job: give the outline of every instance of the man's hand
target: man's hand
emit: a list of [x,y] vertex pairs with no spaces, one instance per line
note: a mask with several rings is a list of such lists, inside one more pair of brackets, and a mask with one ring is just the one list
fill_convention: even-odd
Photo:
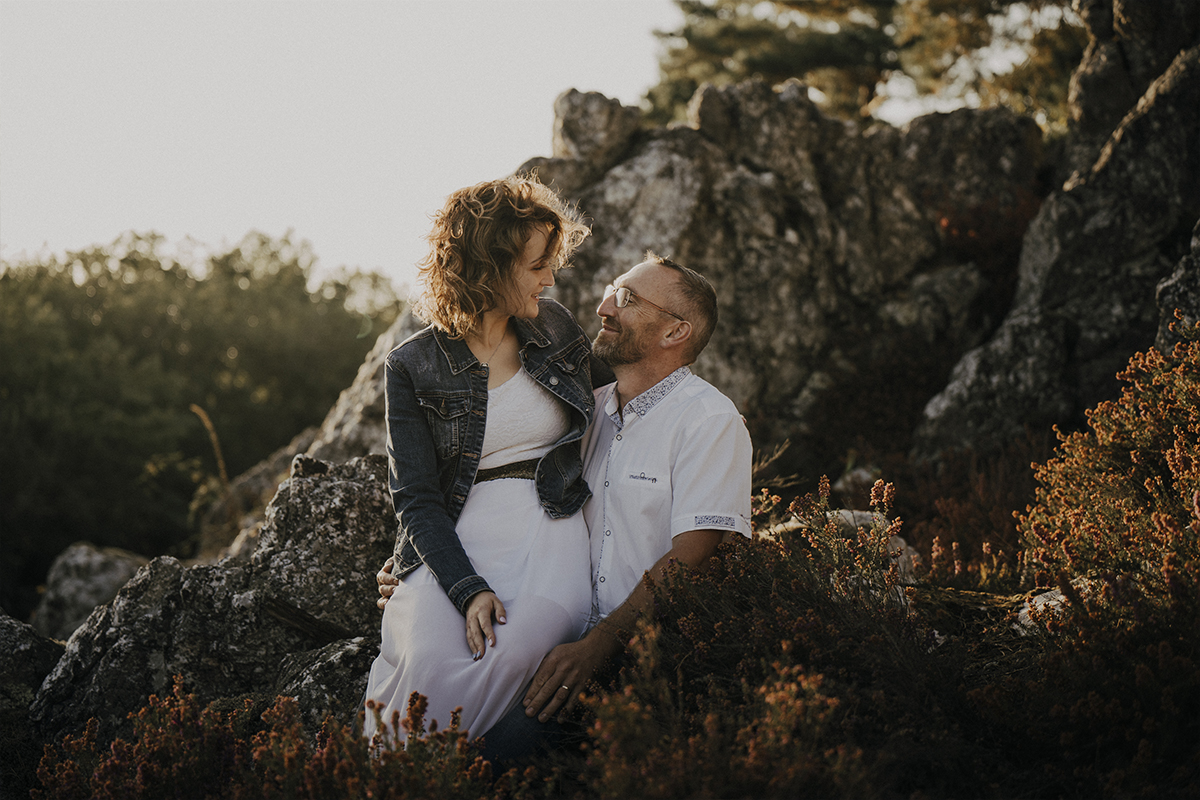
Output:
[[[557,646],[544,658],[534,677],[523,701],[527,716],[537,716],[542,723],[561,711],[559,719],[573,709],[585,685],[604,662],[622,653],[627,637],[622,631],[633,631],[638,617],[650,608],[653,599],[644,584],[639,583],[624,602],[579,641]],[[661,579],[671,562],[676,561],[694,568],[703,568],[715,552],[723,534],[721,530],[699,529],[678,534],[674,537],[671,550],[660,558],[650,570],[652,578]]]
[[534,676],[523,702],[528,717],[536,716],[540,722],[545,722],[558,713],[560,722],[573,709],[586,684],[605,661],[622,650],[620,639],[610,635],[602,623],[581,640],[557,646],[546,655]]
[[399,579],[392,574],[392,570],[394,565],[394,557],[389,557],[376,575],[377,584],[380,597],[376,602],[378,608],[383,611],[389,599],[395,591],[395,587],[399,584]]

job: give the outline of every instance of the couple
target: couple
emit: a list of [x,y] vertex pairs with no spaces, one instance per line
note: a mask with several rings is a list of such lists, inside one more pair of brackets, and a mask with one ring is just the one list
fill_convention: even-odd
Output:
[[[570,313],[555,301],[538,297],[589,231],[555,194],[532,178],[507,178],[453,193],[434,221],[430,253],[421,265],[425,291],[413,310],[430,325],[390,352],[386,362],[389,481],[400,531],[393,559],[398,584],[383,572],[382,649],[369,674],[366,697],[383,706],[382,720],[404,714],[411,691],[428,697],[427,717],[445,728],[455,707],[462,706],[461,728],[485,735],[491,753],[515,753],[500,739],[523,737],[521,720],[542,721],[571,708],[596,668],[623,650],[626,633],[652,600],[640,579],[648,569],[655,578],[670,561],[703,564],[727,531],[749,535],[751,445],[735,405],[687,368],[705,346],[717,319],[715,292],[702,275],[654,255],[615,280],[597,310],[603,326],[592,346]],[[593,377],[606,379],[609,366],[617,382],[593,387]]]

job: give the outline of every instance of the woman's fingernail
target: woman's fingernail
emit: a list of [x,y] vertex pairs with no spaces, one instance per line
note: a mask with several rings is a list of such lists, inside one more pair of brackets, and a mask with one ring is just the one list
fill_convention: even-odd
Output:
[[490,644],[488,645],[494,646],[495,644],[494,638],[489,638],[488,642]]
[[498,617],[498,621],[501,623],[506,623],[506,617],[502,615]]

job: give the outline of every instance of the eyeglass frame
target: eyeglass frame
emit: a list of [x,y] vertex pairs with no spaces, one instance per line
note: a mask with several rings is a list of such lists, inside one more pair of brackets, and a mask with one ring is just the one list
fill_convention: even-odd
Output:
[[[685,318],[660,306],[635,292],[627,287],[622,286],[618,287],[613,284],[610,284],[605,288],[604,297],[614,296],[614,302],[617,308],[623,308],[627,307],[629,301],[629,297],[635,298],[639,301],[645,303],[661,312],[671,316],[682,322],[688,322]],[[620,302],[620,292],[625,292],[627,296],[624,302]]]

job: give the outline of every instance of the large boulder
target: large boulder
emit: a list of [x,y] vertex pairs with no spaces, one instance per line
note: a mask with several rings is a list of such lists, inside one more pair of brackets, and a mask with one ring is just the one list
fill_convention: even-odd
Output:
[[95,607],[110,602],[122,588],[148,560],[143,556],[113,547],[99,548],[87,542],[79,542],[70,546],[54,559],[46,579],[46,587],[32,621],[35,630],[42,636],[65,641],[86,619]]
[[[386,485],[386,463],[381,456],[369,456],[338,465],[298,456],[291,473],[270,505],[258,547],[250,558],[189,567],[170,557],[157,558],[141,569],[109,605],[98,607],[70,639],[65,653],[37,692],[30,714],[44,735],[55,736],[81,728],[89,717],[97,717],[104,737],[127,731],[126,713],[141,706],[150,694],[169,692],[173,675],[182,675],[185,688],[204,701],[249,693],[294,692],[303,682],[304,664],[314,664],[314,674],[328,673],[330,656],[320,648],[344,640],[358,640],[341,648],[360,654],[355,669],[378,648],[379,615],[374,603],[374,573],[393,548],[395,524]],[[330,690],[330,706],[309,708],[307,713],[318,718],[329,712],[348,713],[343,696]]]
[[1196,44],[1200,29],[1200,5],[1190,0],[1077,0],[1076,4],[1089,36],[1089,43],[1079,64],[1072,75],[1069,91],[1070,131],[1063,163],[1057,171],[1065,175],[1090,169],[1109,137],[1149,88],[1167,69],[1178,54]]
[[1077,174],[1047,199],[1024,239],[1017,292],[1010,315],[987,343],[965,355],[956,366],[947,387],[926,405],[925,418],[916,435],[916,454],[928,457],[950,448],[993,448],[1021,434],[1027,426],[1082,425],[1084,410],[1118,393],[1116,374],[1134,352],[1153,343],[1160,320],[1154,293],[1159,282],[1170,275],[1200,209],[1200,45],[1179,54],[1120,124],[1089,171]]
[[31,626],[0,612],[0,700],[0,717],[6,722],[15,716],[24,719],[38,689],[64,653],[65,648],[62,642],[49,639],[41,635]]
[[[592,333],[599,327],[594,312],[605,285],[652,249],[702,271],[716,285],[721,319],[712,342],[695,370],[732,398],[747,418],[757,442],[791,440],[793,447],[778,464],[785,471],[840,471],[841,461],[858,435],[894,447],[905,447],[925,401],[942,386],[955,359],[988,336],[1006,313],[1013,286],[1019,237],[1039,204],[1040,135],[1035,125],[1000,109],[924,116],[900,131],[882,124],[866,130],[826,116],[809,100],[806,86],[794,80],[776,88],[752,81],[732,86],[702,88],[692,101],[688,125],[652,131],[610,133],[624,157],[599,175],[568,153],[525,163],[561,189],[592,219],[593,236],[577,251],[575,269],[560,274],[557,295]],[[575,105],[557,104],[558,113],[574,113]],[[579,128],[560,120],[555,128]]]
[[34,773],[41,751],[41,742],[31,734],[28,722],[29,708],[40,686],[64,652],[63,643],[40,636],[31,625],[19,621],[0,611],[0,800],[27,798],[35,782]]

